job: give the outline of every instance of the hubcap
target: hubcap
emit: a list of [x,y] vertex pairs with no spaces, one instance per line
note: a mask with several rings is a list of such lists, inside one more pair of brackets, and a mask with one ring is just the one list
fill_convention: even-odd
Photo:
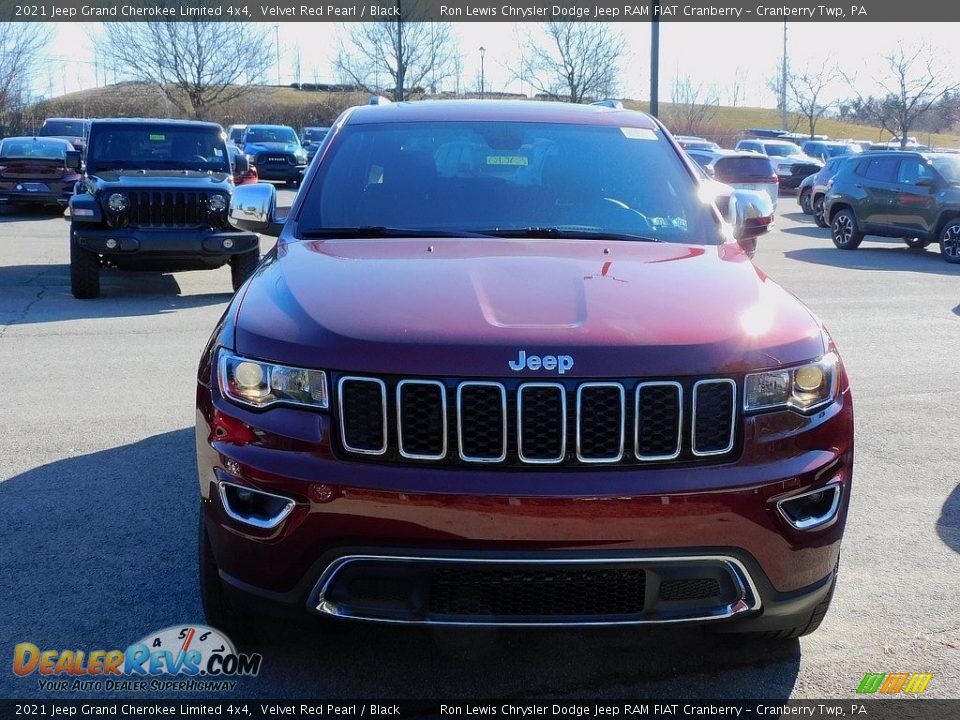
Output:
[[823,199],[821,198],[814,202],[813,210],[815,217],[822,223],[824,219],[824,206]]
[[960,223],[953,223],[944,230],[942,238],[943,253],[952,258],[960,257]]

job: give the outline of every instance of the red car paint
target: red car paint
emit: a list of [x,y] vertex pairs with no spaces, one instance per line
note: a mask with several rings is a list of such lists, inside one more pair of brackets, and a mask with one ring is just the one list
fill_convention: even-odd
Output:
[[[822,325],[802,304],[759,271],[729,234],[715,244],[577,239],[436,238],[306,239],[299,236],[305,205],[316,201],[322,170],[346,126],[447,121],[556,123],[650,131],[643,137],[666,145],[689,174],[689,193],[699,184],[677,147],[658,123],[639,113],[561,104],[470,102],[385,105],[349,111],[333,128],[322,155],[311,165],[272,256],[234,298],[201,357],[197,391],[197,454],[204,523],[200,540],[228,592],[336,615],[323,595],[345,555],[451,557],[458,561],[519,562],[535,573],[550,563],[639,560],[654,578],[656,562],[719,555],[741,562],[760,596],[754,606],[740,601],[722,627],[799,634],[817,626],[832,592],[852,481],[853,411],[849,383],[839,364],[836,391],[829,403],[806,414],[787,409],[746,413],[742,410],[745,375],[808,363],[836,350]],[[716,460],[683,456],[670,462],[577,463],[568,456],[558,465],[409,461],[394,456],[364,457],[345,452],[335,387],[329,412],[282,406],[261,410],[244,407],[223,396],[217,357],[221,347],[243,357],[327,371],[329,383],[347,375],[388,379],[392,393],[396,377],[442,379],[451,394],[460,381],[503,381],[510,394],[522,383],[559,382],[569,398],[584,381],[632,383],[624,378],[679,379],[686,389],[697,379],[730,378],[735,384],[734,448]],[[294,509],[274,528],[257,528],[228,515],[217,486],[221,481],[292,499]],[[809,531],[794,527],[776,503],[832,485],[841,488],[830,521]],[[576,359],[565,376],[539,369],[509,370],[519,351]],[[594,623],[589,614],[561,618],[520,617],[522,624]],[[456,622],[421,609],[394,620],[405,622]],[[660,607],[621,620],[628,622],[666,621]],[[389,443],[396,443],[396,421],[390,418]],[[518,622],[493,613],[490,622]],[[677,619],[704,620],[694,612]],[[472,615],[461,622],[484,623]]]

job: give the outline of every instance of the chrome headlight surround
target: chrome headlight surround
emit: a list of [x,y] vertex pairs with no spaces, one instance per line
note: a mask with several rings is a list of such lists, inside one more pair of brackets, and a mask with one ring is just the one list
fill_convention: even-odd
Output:
[[840,364],[837,353],[831,352],[811,362],[796,366],[746,375],[744,390],[744,412],[752,413],[788,409],[804,414],[808,414],[833,402],[838,395]]
[[225,398],[240,405],[260,409],[276,405],[283,405],[325,410],[329,409],[329,391],[326,371],[294,367],[243,357],[221,348],[218,357],[218,376],[220,391]]
[[110,194],[107,198],[106,206],[110,212],[119,214],[124,212],[128,209],[130,204],[129,199],[124,193],[116,192]]

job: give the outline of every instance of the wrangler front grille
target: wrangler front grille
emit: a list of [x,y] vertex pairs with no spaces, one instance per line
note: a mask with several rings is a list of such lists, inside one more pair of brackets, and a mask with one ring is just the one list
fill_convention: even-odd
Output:
[[722,378],[672,380],[584,382],[580,381],[534,382],[341,376],[337,382],[338,448],[357,460],[442,465],[489,465],[501,467],[557,467],[597,465],[648,465],[654,463],[713,462],[730,460],[737,452],[738,388],[735,380]]
[[[196,227],[222,224],[216,214],[210,212],[208,203],[211,192],[183,191],[144,190],[127,193],[130,208],[119,218],[125,220],[127,225],[134,227],[158,228],[171,227]],[[225,213],[219,214],[225,217]]]

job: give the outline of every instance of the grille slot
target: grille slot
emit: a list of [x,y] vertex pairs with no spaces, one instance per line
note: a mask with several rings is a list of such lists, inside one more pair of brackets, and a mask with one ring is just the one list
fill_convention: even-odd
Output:
[[397,403],[398,449],[404,458],[433,460],[443,458],[447,450],[447,426],[446,389],[442,383],[435,381],[403,380],[397,384]]
[[466,382],[460,384],[457,391],[459,456],[463,460],[469,462],[503,462],[507,455],[507,419],[506,390],[502,384],[493,382]]
[[610,569],[538,568],[533,567],[522,569],[491,568],[481,569],[437,569],[431,578],[428,608],[431,615],[522,617],[536,618],[571,616],[636,615],[643,612],[645,598],[646,572],[638,568]]
[[635,454],[638,459],[644,461],[670,460],[679,456],[682,444],[683,393],[681,384],[674,382],[649,382],[639,384],[636,391],[635,404],[636,423],[635,428]]
[[522,461],[532,463],[554,463],[562,461],[566,454],[566,390],[562,385],[550,383],[529,383],[521,386],[518,391],[517,409],[518,425],[518,455]]
[[736,384],[730,379],[716,379],[714,380],[701,380],[694,385],[693,394],[693,416],[692,453],[697,456],[721,455],[729,451],[733,448],[736,410]]
[[340,426],[342,439],[345,449],[351,452],[370,455],[382,455],[387,451],[386,387],[382,380],[347,376],[340,379],[338,386],[338,397],[340,412]]
[[625,407],[625,392],[623,386],[618,383],[583,383],[577,389],[577,458],[584,463],[605,462],[617,462],[622,458],[624,447]]

